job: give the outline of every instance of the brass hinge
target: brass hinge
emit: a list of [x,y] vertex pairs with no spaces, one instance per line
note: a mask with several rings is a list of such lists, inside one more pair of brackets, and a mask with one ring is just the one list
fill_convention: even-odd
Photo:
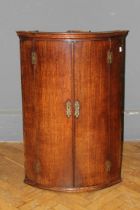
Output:
[[32,63],[34,66],[37,62],[37,55],[35,51],[32,51],[31,58]]
[[41,170],[41,167],[39,159],[38,161],[37,159],[34,165],[34,170],[36,174],[39,174]]
[[107,56],[107,62],[108,64],[112,64],[113,58],[113,53],[109,50],[108,49]]
[[107,160],[105,163],[106,171],[108,174],[110,172],[112,164],[111,165],[111,161]]

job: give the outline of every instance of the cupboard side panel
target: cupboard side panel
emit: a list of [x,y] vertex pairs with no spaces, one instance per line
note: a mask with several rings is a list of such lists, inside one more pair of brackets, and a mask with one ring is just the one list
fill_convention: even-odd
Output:
[[23,125],[24,145],[25,165],[25,178],[28,179],[35,181],[36,177],[36,175],[34,171],[34,161],[36,157],[36,151],[35,153],[36,147],[36,128],[34,114],[35,116],[35,88],[34,71],[33,67],[31,63],[32,43],[32,40],[22,40],[21,42],[20,40],[21,68],[21,72],[22,92],[22,98],[23,118]]
[[66,101],[71,99],[71,91],[72,93],[71,84],[71,47],[68,42],[58,41],[47,41],[36,41],[37,63],[36,73],[37,89],[37,99],[36,103],[37,109],[37,150],[37,160],[36,160],[39,164],[39,170],[37,176],[37,182],[47,187],[72,187],[73,185],[72,143],[72,117],[68,118],[66,115]]
[[110,133],[110,150],[111,154],[110,157],[112,165],[111,168],[111,178],[110,178],[112,181],[120,178],[122,154],[122,146],[123,136],[122,138],[123,124],[124,110],[123,106],[124,102],[124,64],[125,48],[124,43],[125,42],[120,39],[116,39],[112,41],[113,62],[112,63],[110,73],[111,71],[110,84],[111,82],[110,91],[110,128],[111,126]]
[[88,41],[83,42],[75,43],[75,50],[74,48],[75,56],[74,62],[75,64],[75,100],[79,100],[80,104],[80,114],[78,119],[75,119],[75,186],[79,187],[97,185],[101,185],[109,182],[109,176],[106,170],[105,165],[107,159],[108,161],[109,150],[108,152],[109,144],[109,67],[107,63],[107,52],[109,48],[109,41]]

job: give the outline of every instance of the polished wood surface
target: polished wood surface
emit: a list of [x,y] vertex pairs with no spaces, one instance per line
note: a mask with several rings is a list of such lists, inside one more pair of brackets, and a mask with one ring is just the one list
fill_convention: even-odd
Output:
[[55,186],[60,187],[72,187],[73,183],[72,146],[72,118],[67,118],[66,115],[65,108],[67,100],[72,98],[71,97],[71,50],[70,45],[64,42],[59,42],[37,41],[35,45],[36,52],[38,56],[36,74],[36,111],[38,115],[36,119],[38,121],[36,138],[37,145],[36,149],[38,154],[36,160],[40,165],[40,169],[39,169],[36,182],[42,185],[44,184],[49,187]]
[[139,165],[140,161],[140,142],[133,142],[124,142],[123,158],[122,167],[122,177],[123,181],[120,183],[111,187],[101,190],[92,192],[72,193],[64,193],[56,192],[45,190],[38,189],[23,183],[24,173],[24,162],[23,145],[20,143],[0,143],[0,155],[1,159],[0,164],[0,209],[3,210],[68,210],[131,210],[140,210],[140,169]]
[[[125,40],[121,39],[117,39],[112,42],[113,61],[110,67],[110,95],[110,108],[109,106],[110,112],[109,110],[110,116],[110,159],[112,164],[110,174],[110,181],[113,181],[120,177],[121,173],[121,166],[123,141],[123,130],[124,100],[124,75],[125,67],[124,69],[125,49]],[[118,49],[122,46],[122,52],[118,53]],[[120,171],[120,174],[117,172]]]
[[[81,105],[79,118],[75,120],[75,132],[76,146],[75,159],[76,163],[75,167],[76,173],[76,180],[75,184],[78,186],[89,186],[101,184],[105,184],[109,182],[108,176],[110,175],[106,172],[105,165],[106,160],[108,160],[109,146],[109,131],[108,122],[109,120],[108,111],[109,93],[108,95],[109,74],[108,65],[106,61],[106,53],[109,48],[109,40],[105,41],[99,42],[92,41],[80,42],[75,45],[75,99],[78,99]],[[79,71],[76,70],[79,69]]]
[[23,120],[24,134],[25,158],[25,174],[29,173],[28,174],[28,175],[34,182],[36,179],[36,175],[34,172],[34,162],[36,158],[36,113],[35,108],[36,110],[36,104],[35,99],[36,101],[35,94],[36,87],[35,80],[35,76],[33,67],[30,60],[31,56],[32,45],[32,41],[29,40],[25,42],[21,42],[21,67],[22,89],[22,93],[23,113]]
[[[128,31],[116,31],[114,32],[100,32],[96,33],[90,32],[53,33],[29,32],[17,32],[20,38],[21,54],[21,73],[23,97],[23,113],[24,131],[25,153],[25,182],[41,188],[64,191],[84,191],[103,188],[112,185],[121,181],[121,162],[122,158],[123,124],[124,82],[125,40]],[[75,105],[76,100],[79,104],[79,113],[77,117],[75,114],[76,110]],[[71,103],[70,112],[70,116],[67,115],[67,102]],[[35,54],[35,60],[31,57]]]

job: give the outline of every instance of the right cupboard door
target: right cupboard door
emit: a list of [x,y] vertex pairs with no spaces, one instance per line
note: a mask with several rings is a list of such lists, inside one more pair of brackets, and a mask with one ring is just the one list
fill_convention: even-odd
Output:
[[108,182],[109,174],[106,168],[106,163],[109,158],[109,153],[108,149],[110,145],[109,140],[110,139],[109,132],[109,111],[110,107],[109,100],[110,94],[109,90],[110,82],[110,75],[109,71],[110,67],[107,61],[107,53],[110,48],[110,40],[104,40],[102,41],[79,41],[74,44],[74,61],[75,93],[75,101],[78,101],[80,107],[79,112],[79,116],[75,116],[75,187],[80,187],[106,184]]

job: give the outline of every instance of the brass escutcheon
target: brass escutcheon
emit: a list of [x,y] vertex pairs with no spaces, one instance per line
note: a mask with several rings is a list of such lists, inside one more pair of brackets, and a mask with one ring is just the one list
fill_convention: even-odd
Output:
[[74,108],[75,106],[75,114],[74,114],[76,118],[78,118],[80,114],[80,104],[78,100],[76,100],[75,103]]
[[71,101],[69,100],[67,100],[66,105],[66,114],[67,118],[70,118],[71,116]]

